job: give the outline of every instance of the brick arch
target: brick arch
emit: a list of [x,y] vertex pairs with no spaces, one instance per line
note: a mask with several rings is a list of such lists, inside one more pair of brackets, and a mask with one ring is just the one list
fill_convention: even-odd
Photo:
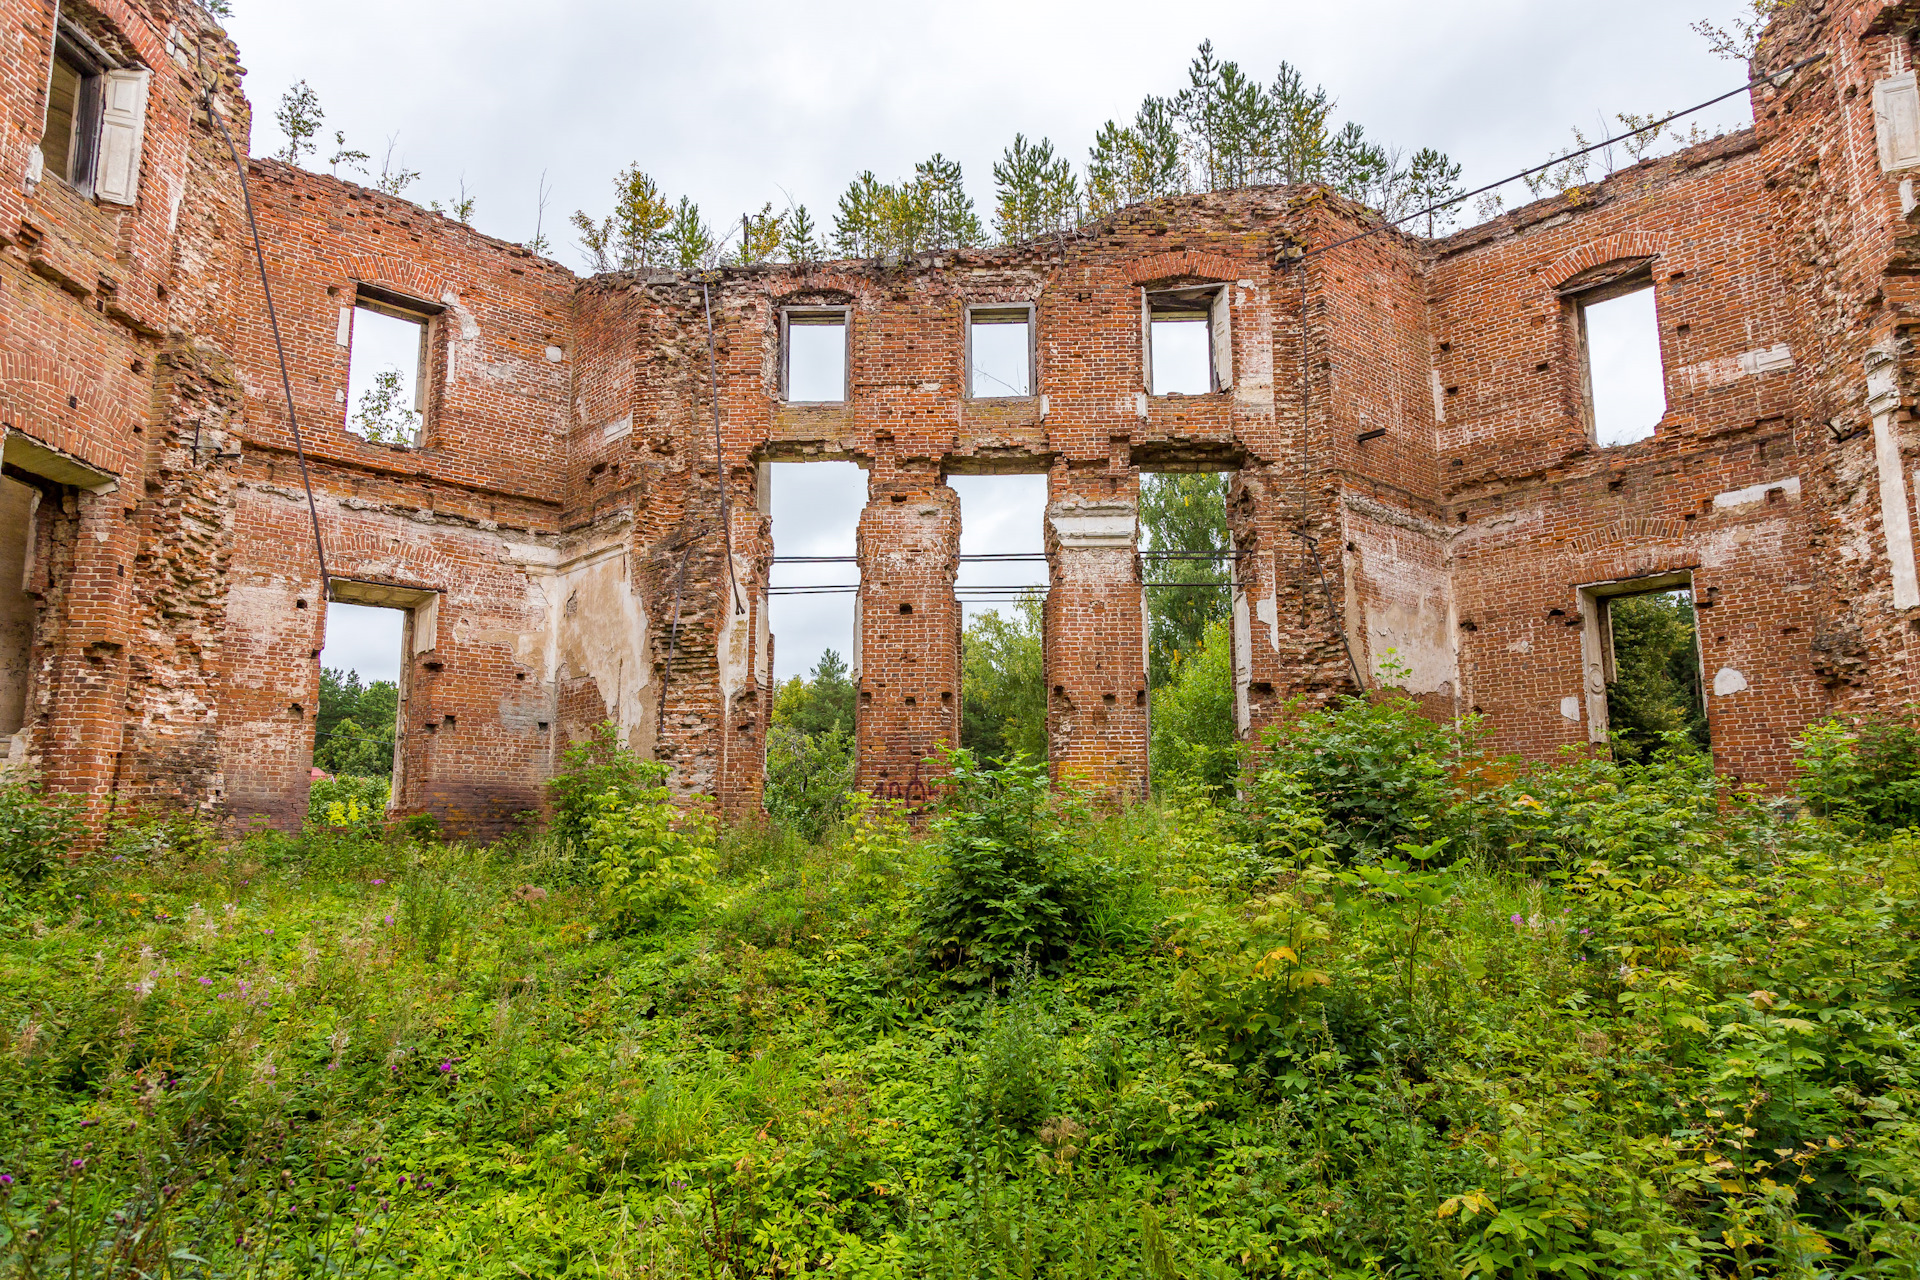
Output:
[[374,255],[352,255],[340,260],[340,267],[355,281],[391,289],[396,292],[425,301],[439,302],[452,288],[444,276],[421,269],[418,265],[399,258]]
[[1664,237],[1648,232],[1623,232],[1587,242],[1563,255],[1542,271],[1544,282],[1551,288],[1555,288],[1590,268],[1621,259],[1663,256],[1667,251]]
[[1645,517],[1608,522],[1559,546],[1556,557],[1566,580],[1585,582],[1604,581],[1698,568],[1700,563],[1698,554],[1687,549],[1689,525],[1677,518]]
[[1226,281],[1245,279],[1258,279],[1263,268],[1255,264],[1229,257],[1223,254],[1189,250],[1167,251],[1136,260],[1127,267],[1127,278],[1135,284],[1164,279],[1187,277]]

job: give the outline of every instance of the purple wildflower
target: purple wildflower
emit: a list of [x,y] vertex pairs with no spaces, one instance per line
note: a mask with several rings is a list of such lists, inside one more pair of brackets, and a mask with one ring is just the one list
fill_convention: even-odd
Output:
[[370,882],[374,886],[382,886],[387,882],[383,879],[376,879]]
[[207,986],[213,986],[213,980],[206,977],[202,977],[198,979],[200,985]]
[[0,1174],[0,1187],[12,1187],[14,1180],[12,1174]]
[[1523,922],[1523,918],[1519,913],[1515,913],[1510,916],[1510,922],[1515,926],[1520,926]]
[[394,918],[391,914],[387,914],[384,918],[386,924],[390,926],[394,923]]
[[85,1160],[81,1158],[74,1158],[70,1163],[70,1167],[76,1170],[84,1169],[85,1165]]

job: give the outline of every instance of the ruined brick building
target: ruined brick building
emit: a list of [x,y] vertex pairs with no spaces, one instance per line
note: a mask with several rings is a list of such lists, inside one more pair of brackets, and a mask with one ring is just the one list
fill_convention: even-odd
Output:
[[[1537,756],[1606,734],[1607,598],[1676,583],[1694,591],[1714,755],[1722,772],[1764,784],[1789,777],[1790,740],[1814,717],[1910,702],[1920,661],[1913,513],[1920,364],[1906,330],[1920,322],[1920,102],[1911,68],[1918,6],[1867,0],[1791,0],[1760,47],[1759,68],[1822,59],[1753,93],[1754,126],[1434,241],[1388,231],[1328,248],[1378,224],[1368,211],[1313,188],[1271,188],[1164,199],[1040,242],[904,258],[728,269],[710,284],[668,272],[577,277],[559,265],[394,197],[261,158],[246,160],[329,572],[324,580],[235,169],[200,95],[245,148],[251,120],[234,48],[198,7],[172,0],[0,0],[0,287],[0,730],[8,756],[92,805],[167,804],[290,822],[305,810],[327,599],[408,610],[395,805],[483,833],[534,805],[563,745],[607,717],[694,790],[737,810],[758,804],[770,692],[768,464],[850,458],[867,470],[856,654],[861,784],[911,792],[922,756],[958,732],[957,473],[1030,472],[1048,476],[1046,658],[1055,774],[1128,791],[1144,785],[1148,715],[1135,504],[1143,471],[1231,470],[1234,658],[1241,730],[1255,731],[1297,693],[1325,697],[1396,650],[1432,710],[1484,713],[1496,746]],[[1655,297],[1667,410],[1648,438],[1609,448],[1592,433],[1586,308],[1635,288]],[[370,311],[419,326],[424,427],[410,446],[376,444],[346,430],[345,388],[356,316]],[[1205,322],[1210,391],[1153,395],[1153,319],[1172,310]],[[794,326],[829,326],[845,344],[840,397],[790,401],[786,359]],[[969,357],[982,326],[1025,335],[1027,385],[975,396]]]

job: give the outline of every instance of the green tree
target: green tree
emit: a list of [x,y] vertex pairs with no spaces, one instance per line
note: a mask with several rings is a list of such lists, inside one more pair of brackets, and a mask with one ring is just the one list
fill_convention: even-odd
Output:
[[1173,660],[1168,680],[1152,692],[1150,724],[1150,767],[1155,787],[1176,782],[1195,782],[1222,796],[1230,794],[1238,771],[1237,725],[1229,629],[1224,619],[1208,625],[1200,642],[1185,649]]
[[654,181],[636,165],[630,166],[616,178],[614,213],[597,222],[578,209],[569,220],[580,237],[580,243],[596,272],[639,269],[659,265],[666,257],[669,230],[677,211]]
[[776,696],[772,716],[774,725],[793,729],[804,735],[817,735],[838,728],[851,733],[855,724],[855,688],[848,674],[847,663],[830,647],[823,652],[809,678],[795,677],[783,685]]
[[767,202],[757,214],[743,215],[741,225],[742,235],[728,263],[741,266],[773,261],[780,255],[785,241],[787,214],[773,214],[771,202]]
[[375,373],[372,385],[363,392],[354,415],[354,431],[373,442],[411,445],[417,440],[421,416],[406,400],[399,368],[390,366]]
[[1151,96],[1144,100],[1131,125],[1121,126],[1110,120],[1102,126],[1089,153],[1086,183],[1087,212],[1098,218],[1123,207],[1183,191],[1187,181],[1178,125],[1169,100]]
[[275,112],[275,119],[287,143],[274,157],[290,164],[299,164],[304,156],[315,149],[314,138],[323,123],[324,115],[317,95],[303,79],[290,88],[283,96]]
[[711,229],[702,219],[698,206],[690,197],[681,196],[665,234],[666,255],[669,261],[683,271],[695,271],[712,266],[717,254],[717,245]]
[[846,257],[867,257],[969,247],[985,238],[970,197],[966,194],[960,165],[937,154],[916,166],[913,177],[897,184],[881,183],[870,169],[857,176],[840,198],[834,226],[835,248]]
[[1037,592],[1024,596],[1009,614],[993,610],[977,616],[963,632],[963,692],[961,745],[988,766],[1005,763],[1019,753],[1043,763],[1047,757],[1046,711],[1041,598]]
[[[1140,516],[1145,535],[1143,579],[1148,583],[1195,583],[1207,585],[1149,587],[1149,681],[1156,690],[1168,684],[1184,656],[1199,651],[1210,626],[1227,618],[1230,604],[1225,584],[1231,580],[1231,543],[1225,508],[1227,476],[1216,473],[1148,475],[1141,485]],[[1202,559],[1168,558],[1152,553],[1198,554],[1218,558]]]
[[820,239],[817,227],[804,204],[794,207],[783,226],[781,250],[787,261],[797,263],[809,263],[824,256],[827,248]]
[[1613,644],[1615,679],[1607,689],[1608,719],[1620,757],[1643,762],[1675,732],[1704,751],[1709,743],[1702,696],[1694,610],[1689,593],[1665,592],[1614,598],[1606,603]]
[[1031,145],[1022,133],[1017,135],[993,170],[996,186],[995,230],[1003,241],[1027,240],[1077,227],[1080,219],[1079,185],[1067,158],[1055,155],[1051,142],[1046,137]]
[[356,672],[325,668],[322,672],[314,758],[314,765],[327,772],[347,776],[384,777],[391,774],[398,698],[395,683],[381,680],[363,686]]

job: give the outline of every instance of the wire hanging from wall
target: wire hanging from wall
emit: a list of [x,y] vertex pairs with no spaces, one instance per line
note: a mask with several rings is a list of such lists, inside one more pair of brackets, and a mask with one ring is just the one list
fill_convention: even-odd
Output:
[[264,254],[244,165],[232,136],[216,110],[212,81],[205,62],[202,30],[195,36],[195,52],[201,75],[202,100],[210,125],[218,129],[227,147],[238,177],[267,317],[274,342],[279,374],[309,512],[320,578],[320,597],[323,602],[329,598],[329,573],[318,515],[289,375],[283,341],[265,265]]

